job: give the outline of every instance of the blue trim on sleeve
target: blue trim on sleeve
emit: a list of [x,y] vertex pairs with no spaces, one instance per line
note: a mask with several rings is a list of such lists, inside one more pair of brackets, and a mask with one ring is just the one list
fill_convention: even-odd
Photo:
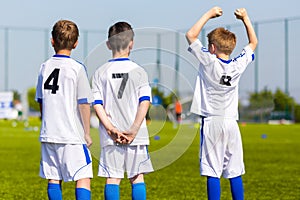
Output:
[[86,73],[87,78],[88,77],[88,73],[87,69],[85,65],[77,61],[75,62],[77,62],[82,65],[82,66],[84,69]]
[[38,98],[37,101],[38,103],[42,103],[44,101],[40,98]]
[[208,52],[210,51],[205,47],[202,47],[201,49],[202,51],[207,53]]
[[255,57],[254,53],[253,55],[252,53],[252,61],[254,61]]
[[241,53],[236,57],[235,56],[234,61],[236,61],[241,57],[243,57],[246,53],[245,54],[245,49],[243,49]]
[[103,100],[95,100],[93,103],[93,105],[99,104],[103,105]]
[[78,99],[77,103],[78,101],[78,104],[84,104],[88,103],[88,102],[87,98],[82,98],[84,99]]
[[86,73],[87,78],[88,76],[88,72],[86,66],[84,64],[77,60],[74,60],[83,67]]
[[150,101],[150,97],[148,96],[143,96],[139,98],[139,103],[141,103],[143,101]]

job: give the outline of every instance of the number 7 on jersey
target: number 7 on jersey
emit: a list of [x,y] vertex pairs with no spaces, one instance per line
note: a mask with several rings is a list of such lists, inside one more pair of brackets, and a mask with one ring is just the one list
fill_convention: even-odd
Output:
[[127,81],[128,81],[128,73],[113,73],[112,75],[112,79],[115,79],[122,78],[122,81],[120,87],[118,91],[118,99],[121,99],[123,95]]

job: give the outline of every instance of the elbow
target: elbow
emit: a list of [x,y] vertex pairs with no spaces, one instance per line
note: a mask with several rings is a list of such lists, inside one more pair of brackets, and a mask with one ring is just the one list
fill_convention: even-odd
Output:
[[258,40],[256,39],[254,40],[252,40],[249,44],[249,45],[253,51],[255,50],[258,44]]
[[151,102],[147,100],[143,100],[145,101],[141,101],[140,104],[141,105],[143,105],[149,107],[151,104]]
[[188,38],[192,37],[192,35],[191,31],[188,31],[188,33],[187,31],[185,35],[186,39],[190,39]]
[[253,42],[254,44],[253,45],[255,49],[256,49],[256,48],[258,44],[258,40],[257,39]]
[[197,38],[197,36],[191,31],[187,31],[189,32],[186,32],[185,36],[189,44],[193,43]]
[[258,45],[258,41],[257,37],[255,37],[252,42],[253,44],[253,45],[257,46]]
[[102,105],[100,104],[94,104],[93,107],[93,109],[97,111],[98,110],[102,108]]

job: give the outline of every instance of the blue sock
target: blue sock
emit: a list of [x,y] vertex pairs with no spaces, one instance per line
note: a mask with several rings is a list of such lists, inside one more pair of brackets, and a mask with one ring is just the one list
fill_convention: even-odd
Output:
[[215,177],[207,177],[207,188],[208,200],[220,200],[221,194],[221,192],[220,179]]
[[91,198],[91,191],[87,189],[83,188],[76,188],[75,192],[76,198],[76,200],[90,200]]
[[132,200],[146,200],[146,186],[144,182],[142,182],[138,183],[132,184]]
[[48,192],[48,199],[51,200],[62,200],[62,193],[60,184],[52,183],[48,183],[47,194]]
[[119,200],[120,196],[119,185],[117,184],[107,184],[106,183],[104,192],[105,200]]
[[230,181],[231,191],[233,200],[243,200],[244,198],[244,193],[242,177],[241,176],[237,176],[239,177],[231,178]]

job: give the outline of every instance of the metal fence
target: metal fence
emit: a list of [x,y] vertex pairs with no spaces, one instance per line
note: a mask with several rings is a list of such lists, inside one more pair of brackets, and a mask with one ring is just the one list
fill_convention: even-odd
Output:
[[[242,101],[247,99],[249,92],[259,91],[265,88],[272,90],[279,88],[292,96],[299,102],[300,100],[300,81],[298,77],[300,71],[297,60],[297,51],[300,44],[300,39],[296,36],[300,35],[300,17],[288,18],[254,22],[254,26],[259,40],[259,44],[257,49],[255,62],[248,68],[241,80],[240,88],[241,98]],[[180,96],[186,96],[192,93],[197,70],[197,65],[194,58],[187,51],[187,43],[184,36],[185,30],[168,30],[160,28],[145,28],[141,29],[136,29],[135,45],[130,58],[144,67],[149,74],[149,78],[153,84],[158,84],[167,92],[172,92],[176,91]],[[40,28],[18,27],[0,27],[0,91],[16,90],[21,93],[25,91],[30,87],[34,88],[40,64],[54,54],[53,50],[50,43],[50,29]],[[110,53],[107,49],[105,43],[107,35],[106,30],[80,30],[79,46],[72,52],[72,57],[85,63],[88,69],[89,76],[98,67],[110,58]],[[222,25],[236,34],[238,39],[236,48],[232,56],[236,56],[247,43],[247,38],[245,30],[242,23]],[[204,29],[200,37],[201,41],[206,41],[206,34],[217,26],[211,26]]]

